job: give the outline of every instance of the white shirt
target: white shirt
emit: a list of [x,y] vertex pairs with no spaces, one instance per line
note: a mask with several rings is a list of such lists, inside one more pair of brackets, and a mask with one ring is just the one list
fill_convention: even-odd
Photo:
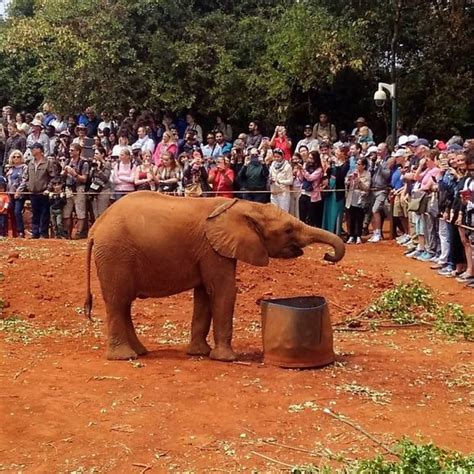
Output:
[[309,152],[313,151],[317,151],[319,146],[319,142],[318,140],[311,137],[312,138],[305,138],[299,141],[296,147],[296,152],[299,152],[299,148],[302,146],[306,146],[308,148]]
[[155,149],[155,144],[153,140],[147,136],[144,137],[140,139],[140,138],[132,145],[136,145],[141,147],[142,152],[149,151],[153,153]]

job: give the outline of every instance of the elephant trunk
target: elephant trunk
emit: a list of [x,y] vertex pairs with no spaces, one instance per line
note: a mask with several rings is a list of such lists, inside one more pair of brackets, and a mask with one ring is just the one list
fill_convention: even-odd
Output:
[[329,245],[334,248],[334,255],[327,253],[324,254],[324,259],[331,262],[337,262],[342,259],[345,253],[345,245],[341,238],[338,236],[322,229],[312,227],[298,221],[298,225],[301,232],[300,235],[300,239],[301,247],[304,247],[313,243],[321,243]]

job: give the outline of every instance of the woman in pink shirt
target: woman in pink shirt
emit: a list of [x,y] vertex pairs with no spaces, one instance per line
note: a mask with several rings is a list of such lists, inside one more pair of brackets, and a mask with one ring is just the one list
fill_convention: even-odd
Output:
[[322,227],[323,203],[321,193],[321,184],[323,176],[323,168],[319,152],[313,151],[309,153],[307,161],[303,166],[299,165],[298,176],[303,183],[301,193],[299,200],[299,206],[300,220],[309,225],[320,228]]
[[113,168],[114,199],[117,201],[126,194],[135,191],[135,167],[132,162],[130,152],[128,148],[122,148],[119,155],[119,159]]
[[177,155],[178,148],[174,140],[173,134],[169,131],[165,131],[163,135],[162,141],[158,144],[154,152],[153,157],[153,161],[156,166],[161,166],[161,158],[164,152],[170,152],[175,159]]

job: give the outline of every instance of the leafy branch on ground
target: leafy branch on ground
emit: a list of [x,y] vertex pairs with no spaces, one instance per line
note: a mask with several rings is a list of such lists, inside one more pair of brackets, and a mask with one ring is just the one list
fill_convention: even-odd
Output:
[[[423,324],[433,326],[436,331],[451,336],[462,335],[467,341],[474,341],[474,314],[465,312],[460,305],[451,303],[444,304],[439,302],[431,289],[423,285],[421,281],[415,279],[406,283],[400,283],[385,292],[362,313],[372,318],[378,317],[385,318],[398,325]],[[372,325],[377,326],[377,321],[373,319]]]
[[431,443],[420,445],[415,443],[407,438],[403,438],[396,446],[395,451],[399,454],[400,458],[395,461],[387,460],[384,456],[378,455],[371,459],[359,461],[351,463],[340,469],[333,469],[327,466],[319,467],[313,465],[301,466],[296,466],[291,470],[292,474],[309,474],[334,473],[347,474],[351,473],[366,474],[393,474],[416,473],[428,473],[432,474],[451,473],[466,474],[474,472],[474,455],[465,455],[458,452],[445,450]]

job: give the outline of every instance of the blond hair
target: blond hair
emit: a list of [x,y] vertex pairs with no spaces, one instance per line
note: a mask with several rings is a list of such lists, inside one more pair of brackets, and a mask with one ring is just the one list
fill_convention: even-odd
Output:
[[11,151],[9,156],[8,161],[9,166],[13,166],[13,159],[15,155],[20,155],[22,165],[24,162],[24,156],[20,149],[15,149]]

